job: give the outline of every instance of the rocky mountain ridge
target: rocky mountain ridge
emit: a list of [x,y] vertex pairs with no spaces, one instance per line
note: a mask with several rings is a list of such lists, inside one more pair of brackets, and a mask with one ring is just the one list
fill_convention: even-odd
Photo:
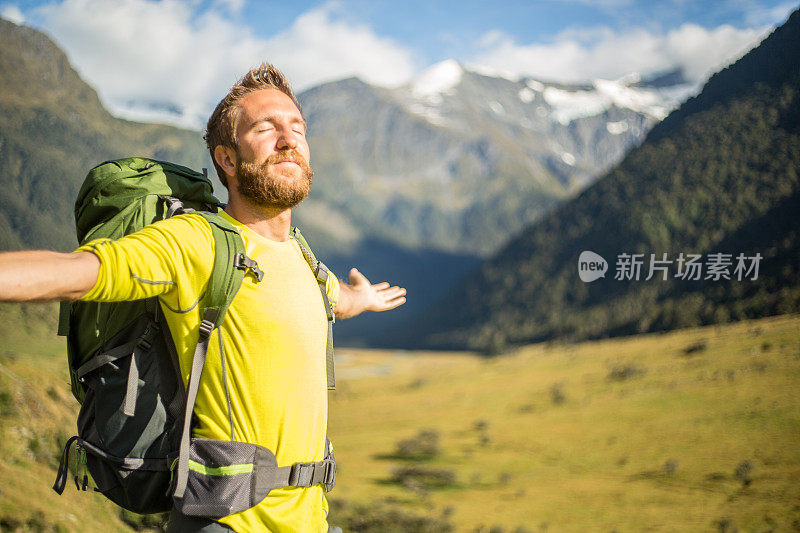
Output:
[[353,235],[355,227],[368,225],[382,237],[409,247],[488,254],[511,236],[565,198],[575,194],[608,169],[643,138],[647,131],[694,88],[677,73],[644,82],[636,74],[617,81],[595,80],[589,84],[546,83],[527,78],[519,80],[481,74],[450,60],[427,69],[408,85],[393,89],[377,88],[355,78],[324,84],[299,95],[310,125],[309,137],[320,179],[316,186],[322,190],[329,211],[337,213],[339,235]]
[[[698,96],[691,98],[652,129],[643,143],[629,153],[619,165],[572,200],[561,205],[517,237],[452,291],[440,305],[402,327],[427,347],[470,348],[496,352],[518,344],[555,339],[587,339],[717,323],[800,311],[800,231],[796,222],[800,204],[800,14],[799,9],[757,47],[729,67],[712,76]],[[582,254],[590,251],[608,262],[605,277],[584,280],[578,275]],[[699,256],[699,277],[681,277],[681,257],[685,262],[689,253]],[[641,260],[640,271],[618,274],[624,258]],[[750,274],[743,277],[737,272],[741,255]],[[648,275],[653,266],[666,268],[655,276]]]

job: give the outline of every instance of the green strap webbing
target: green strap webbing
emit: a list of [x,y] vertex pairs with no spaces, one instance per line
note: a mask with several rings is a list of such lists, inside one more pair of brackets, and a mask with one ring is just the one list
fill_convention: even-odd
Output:
[[212,467],[189,459],[189,469],[207,476],[229,476],[254,472],[254,464],[250,463],[227,465],[216,467]]
[[182,498],[186,489],[188,478],[192,415],[205,362],[211,333],[223,322],[227,310],[242,283],[245,274],[244,270],[236,268],[234,257],[245,252],[243,240],[236,229],[219,215],[211,213],[197,212],[209,222],[214,238],[215,253],[213,270],[200,309],[201,321],[198,339],[193,358],[188,387],[178,461],[176,486],[173,495],[177,498]]
[[246,271],[236,267],[235,260],[238,254],[245,254],[244,243],[236,228],[217,214],[197,212],[209,222],[214,237],[215,249],[213,269],[206,293],[201,304],[201,309],[215,309],[219,310],[214,326],[218,327],[224,319],[227,310],[243,281]]
[[296,227],[291,227],[291,234],[297,242],[305,259],[309,265],[317,280],[324,304],[328,321],[328,333],[326,345],[326,366],[327,386],[329,390],[335,390],[334,356],[333,341],[333,325],[335,321],[335,316],[330,303],[327,292],[327,281],[329,274],[329,270],[322,262],[317,260],[311,251],[307,242]]

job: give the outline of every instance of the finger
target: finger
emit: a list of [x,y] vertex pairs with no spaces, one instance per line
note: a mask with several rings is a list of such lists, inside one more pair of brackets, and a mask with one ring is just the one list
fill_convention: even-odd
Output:
[[349,273],[349,280],[351,285],[357,285],[365,283],[369,285],[369,280],[356,268],[352,268]]
[[391,285],[387,282],[382,282],[372,285],[373,288],[377,290],[382,290],[387,288]]
[[406,298],[404,297],[400,297],[398,298],[390,301],[386,303],[386,304],[383,308],[383,310],[390,310],[395,308],[398,307],[406,302]]
[[404,288],[396,287],[393,287],[380,291],[380,295],[385,298],[389,299],[394,298],[398,296],[402,296],[406,294],[406,290]]
[[390,296],[386,296],[383,301],[387,304],[391,304],[396,301],[400,299],[405,299],[406,295],[404,291],[400,293],[396,293]]
[[401,287],[395,286],[391,286],[393,287],[388,287],[379,291],[382,294],[386,294],[405,293],[406,289]]

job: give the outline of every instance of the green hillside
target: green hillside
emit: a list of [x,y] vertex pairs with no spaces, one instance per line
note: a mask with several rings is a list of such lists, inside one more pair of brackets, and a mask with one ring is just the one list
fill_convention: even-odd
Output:
[[112,117],[103,107],[97,95],[70,66],[67,57],[56,45],[40,32],[0,19],[0,120],[0,188],[4,193],[3,208],[0,212],[0,250],[35,246],[67,251],[74,248],[77,242],[72,225],[74,199],[89,168],[105,160],[136,155],[167,159],[196,168],[209,166],[200,133],[159,125],[134,123]]
[[[800,180],[800,11],[795,11],[788,21],[738,62],[713,76],[701,92],[653,129],[641,146],[631,151],[617,168],[570,202],[561,205],[499,253],[433,311],[410,323],[408,330],[417,332],[423,346],[454,347],[499,351],[513,345],[553,338],[586,339],[723,322],[800,310],[800,244],[797,221]],[[704,279],[696,281],[675,278],[678,254],[700,254],[706,262],[712,253],[730,254],[735,264],[735,256],[762,254],[758,279]],[[605,278],[586,284],[578,277],[578,257],[586,249],[606,258],[610,266]],[[617,258],[622,254],[645,254],[640,280],[614,279]],[[657,277],[645,282],[651,253],[660,260],[664,252],[672,263],[668,281]]]
[[[337,488],[330,494],[331,522],[358,533],[591,531],[796,531],[800,526],[800,452],[796,444],[800,428],[800,316],[795,315],[673,332],[574,344],[536,344],[492,360],[470,353],[348,351],[338,353],[338,390],[331,395],[329,431],[340,467]],[[21,317],[16,307],[0,328],[4,344],[0,352],[0,532],[104,532],[159,529],[159,517],[127,517],[97,494],[77,492],[71,482],[61,497],[52,491],[60,449],[74,430],[77,406],[70,393],[62,342],[37,326],[36,315],[48,312],[46,306]]]

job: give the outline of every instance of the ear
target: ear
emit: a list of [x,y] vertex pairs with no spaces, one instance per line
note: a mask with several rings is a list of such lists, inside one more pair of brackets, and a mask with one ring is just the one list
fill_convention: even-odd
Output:
[[235,150],[227,146],[217,145],[214,151],[214,158],[216,162],[225,173],[230,180],[235,174],[237,162],[237,155]]

